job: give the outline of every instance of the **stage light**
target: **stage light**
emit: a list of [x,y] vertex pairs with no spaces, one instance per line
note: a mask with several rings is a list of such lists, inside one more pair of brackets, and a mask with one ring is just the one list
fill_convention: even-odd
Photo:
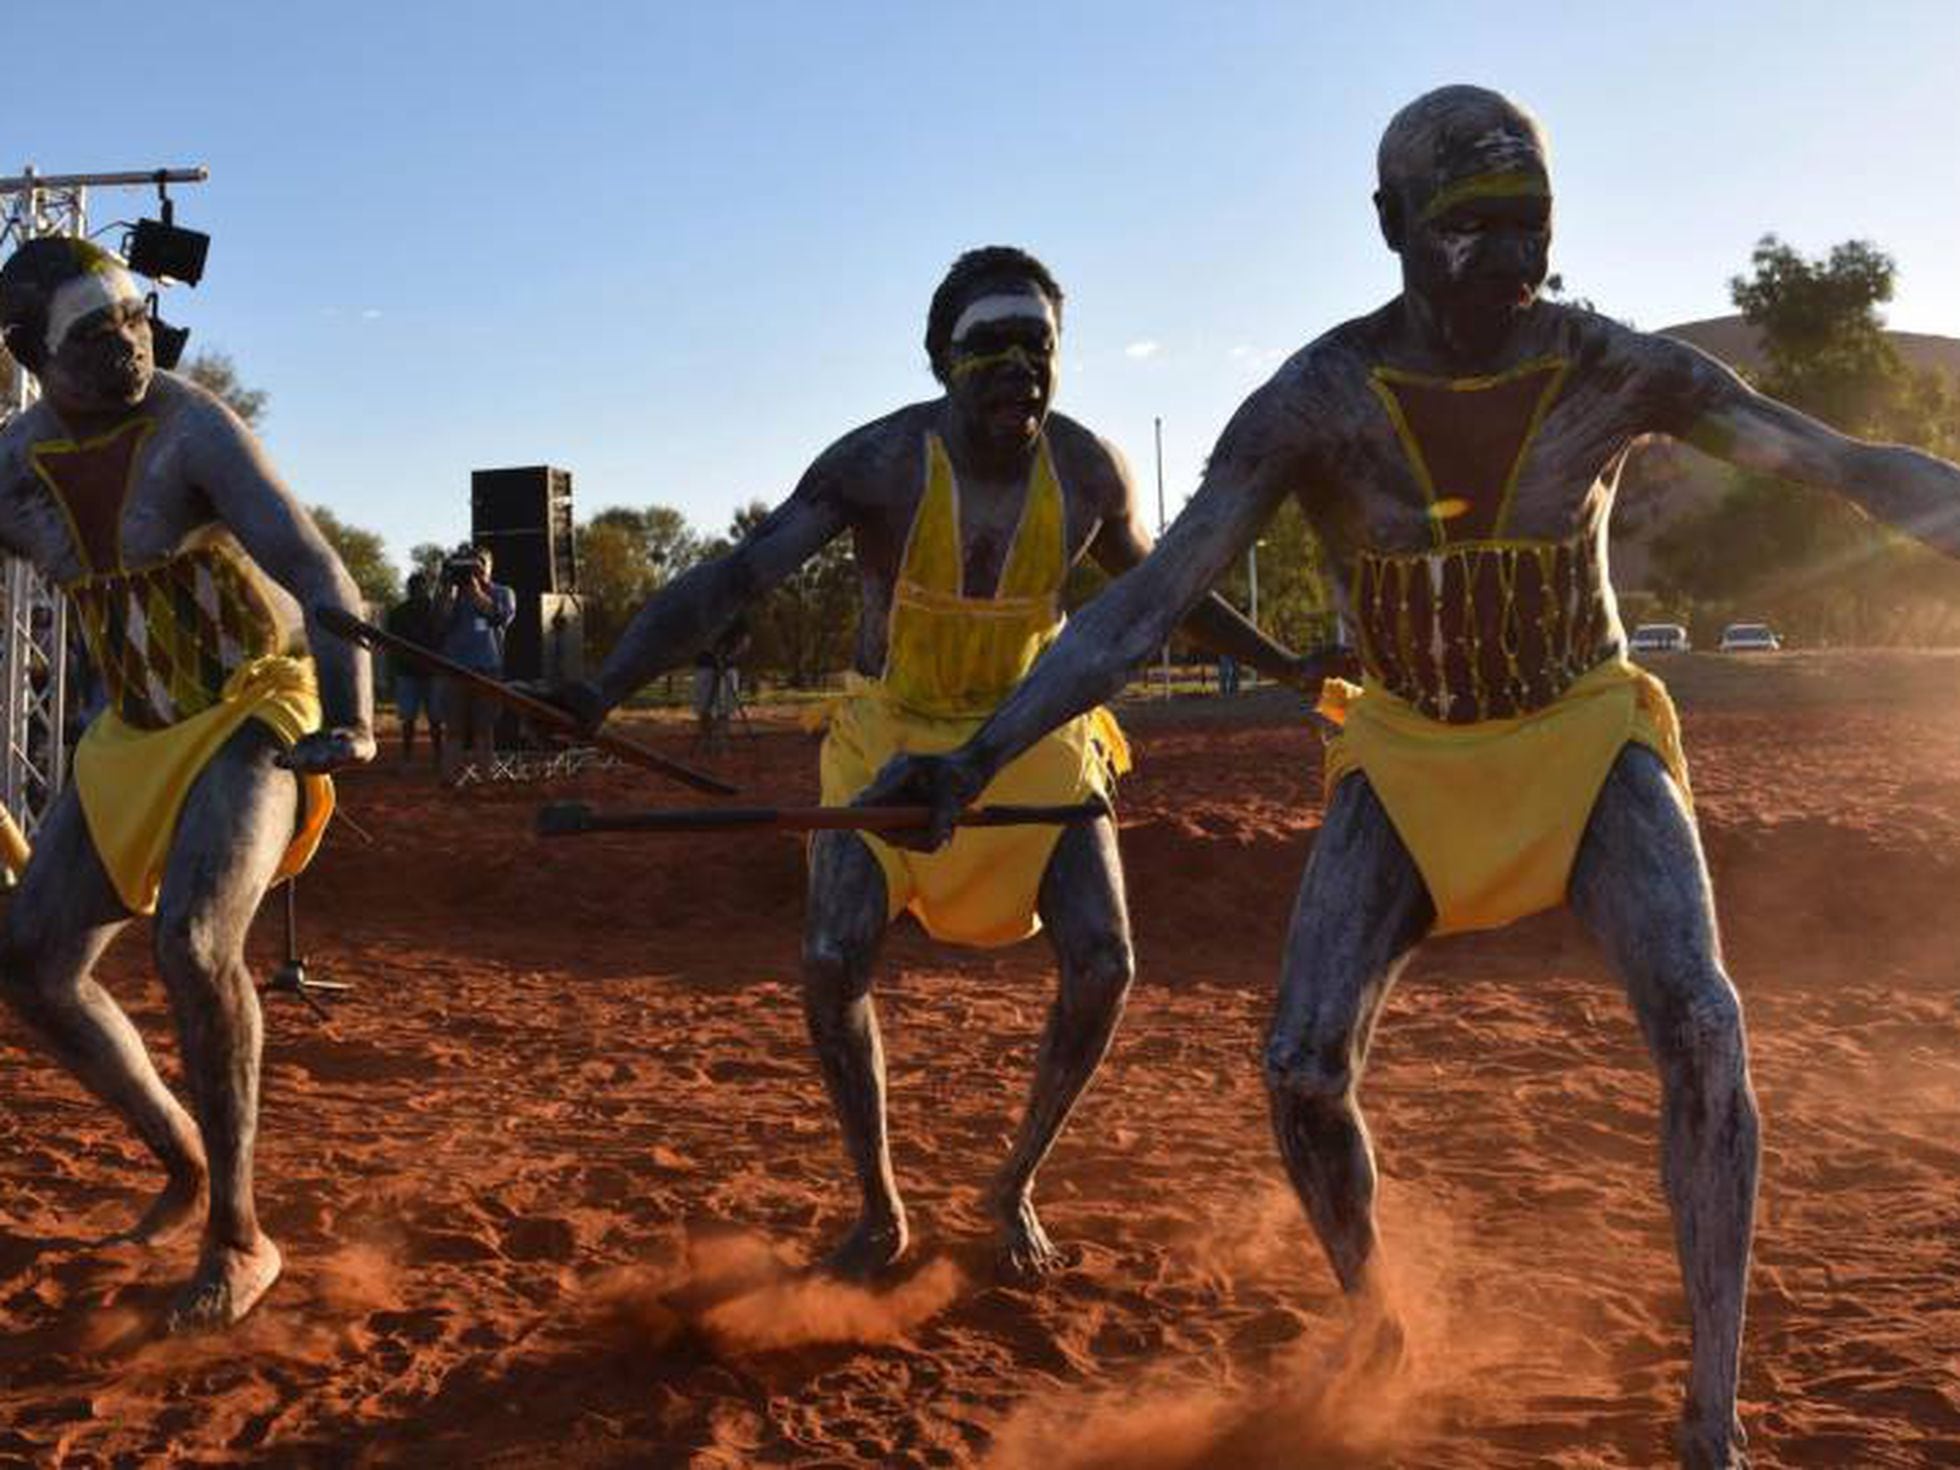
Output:
[[176,226],[168,220],[143,219],[136,223],[127,237],[125,253],[130,271],[154,279],[169,280],[195,286],[203,274],[210,241],[208,235]]
[[170,370],[175,368],[182,356],[190,333],[189,328],[171,326],[163,321],[158,314],[158,296],[153,291],[148,298],[152,337],[154,365],[159,369]]
[[160,171],[157,180],[161,219],[139,219],[126,238],[124,252],[130,271],[153,279],[173,281],[196,287],[203,274],[210,241],[209,235],[179,227],[174,223],[174,205],[168,194],[164,176]]

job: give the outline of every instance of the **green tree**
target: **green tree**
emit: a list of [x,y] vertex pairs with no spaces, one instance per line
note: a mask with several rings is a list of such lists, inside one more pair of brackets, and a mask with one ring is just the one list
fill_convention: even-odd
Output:
[[[1336,634],[1332,602],[1327,592],[1319,543],[1295,500],[1288,498],[1274,515],[1259,540],[1256,550],[1259,591],[1258,622],[1265,632],[1298,653],[1332,643]],[[1242,557],[1217,584],[1217,590],[1243,612],[1250,612],[1250,568]]]
[[[1737,472],[1720,501],[1662,531],[1654,543],[1656,577],[1665,598],[1705,609],[1704,627],[1740,615],[1769,617],[1802,642],[1877,643],[1949,640],[1960,625],[1960,573],[1943,559],[1877,524],[1838,494]],[[1886,334],[1879,307],[1893,296],[1895,263],[1868,241],[1845,241],[1821,259],[1808,259],[1774,236],[1765,236],[1753,251],[1751,275],[1731,278],[1731,298],[1763,342],[1764,366],[1756,381],[1761,390],[1849,434],[1952,454],[1956,447],[1955,394],[1952,382],[1936,372],[1914,372],[1903,363]]]
[[247,387],[241,380],[231,357],[224,352],[206,349],[194,354],[181,369],[182,374],[226,403],[248,426],[258,429],[268,409],[269,395],[264,390]]
[[654,505],[643,510],[615,506],[601,511],[577,528],[577,549],[580,589],[585,601],[585,635],[588,651],[601,656],[612,647],[640,605],[660,587],[698,561],[703,543],[678,509]]
[[348,524],[325,506],[315,506],[309,511],[315,524],[340,558],[368,603],[383,607],[399,599],[402,591],[399,573],[386,554],[384,542],[379,534]]
[[448,545],[424,542],[414,545],[409,554],[411,572],[422,573],[429,581],[432,588],[440,579],[441,567],[454,548]]
[[[850,538],[837,536],[795,572],[748,611],[753,638],[750,662],[759,667],[780,670],[795,687],[809,687],[848,664],[856,640],[860,597],[858,576]],[[737,543],[751,534],[769,517],[769,507],[759,500],[737,510],[730,524],[730,538]],[[711,545],[703,554],[715,554],[717,546]]]

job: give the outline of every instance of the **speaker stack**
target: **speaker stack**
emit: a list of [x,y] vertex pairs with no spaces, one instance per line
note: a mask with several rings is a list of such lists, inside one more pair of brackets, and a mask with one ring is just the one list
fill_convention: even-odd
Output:
[[571,473],[553,466],[476,470],[471,476],[472,542],[490,549],[494,558],[494,580],[512,588],[517,598],[517,614],[505,637],[505,677],[513,679],[569,679],[583,675],[582,610],[578,597]]

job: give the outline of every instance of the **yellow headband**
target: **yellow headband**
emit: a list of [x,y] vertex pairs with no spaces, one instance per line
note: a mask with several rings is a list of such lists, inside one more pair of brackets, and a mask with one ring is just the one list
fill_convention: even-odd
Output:
[[948,380],[958,379],[974,372],[1009,362],[1017,362],[1021,366],[1032,371],[1036,365],[1033,358],[1022,346],[1015,344],[994,353],[962,357],[955,361],[948,370]]
[[1507,170],[1472,175],[1441,188],[1423,208],[1420,217],[1426,223],[1464,201],[1483,198],[1550,197],[1549,182],[1542,173],[1534,170]]

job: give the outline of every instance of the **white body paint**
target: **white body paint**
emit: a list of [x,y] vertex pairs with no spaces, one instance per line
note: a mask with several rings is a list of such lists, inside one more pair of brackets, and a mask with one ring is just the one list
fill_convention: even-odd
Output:
[[46,343],[47,354],[51,357],[58,351],[70,330],[81,321],[98,311],[125,302],[142,300],[142,294],[131,275],[119,266],[110,266],[100,270],[90,271],[64,283],[56,289],[49,304]]
[[1036,292],[988,294],[971,302],[956,320],[951,336],[952,343],[958,343],[976,326],[1003,320],[1022,318],[1038,319],[1046,323],[1053,333],[1057,327],[1052,306],[1044,296]]

